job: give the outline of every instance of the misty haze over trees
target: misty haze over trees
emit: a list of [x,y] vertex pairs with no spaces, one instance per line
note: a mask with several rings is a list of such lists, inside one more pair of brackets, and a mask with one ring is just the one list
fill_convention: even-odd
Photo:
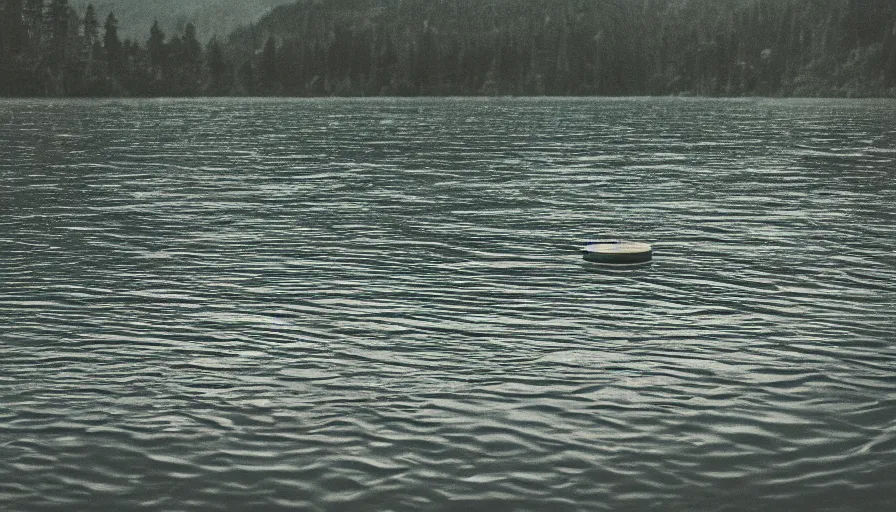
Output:
[[170,35],[153,23],[142,40],[122,39],[116,15],[88,7],[79,13],[65,0],[0,0],[0,94],[5,96],[392,95],[650,95],[685,94],[720,96],[896,96],[896,2],[889,0],[306,0],[278,7],[251,26],[202,43],[192,22]]
[[96,11],[105,14],[113,12],[120,23],[119,30],[120,37],[144,41],[147,35],[147,29],[157,20],[161,29],[168,33],[183,33],[187,23],[194,23],[199,40],[206,41],[216,35],[224,38],[239,26],[246,25],[257,20],[276,6],[296,1],[294,0],[70,0],[70,4],[80,13],[84,12],[87,6],[92,3]]

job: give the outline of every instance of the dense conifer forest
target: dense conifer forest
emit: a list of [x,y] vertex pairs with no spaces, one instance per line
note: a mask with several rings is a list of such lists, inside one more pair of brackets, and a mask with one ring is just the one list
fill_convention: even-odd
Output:
[[99,13],[91,6],[77,13],[66,0],[0,0],[0,96],[155,96],[286,95],[290,96],[539,95],[646,95],[896,97],[896,1],[887,0],[303,0],[277,8],[257,22],[220,39],[198,41],[196,27],[188,23],[180,33],[167,34],[156,24],[147,28],[145,40],[121,39],[115,13]]
[[205,42],[215,35],[226,36],[236,28],[257,20],[276,6],[293,2],[296,0],[68,0],[78,12],[83,13],[87,6],[92,3],[97,11],[104,15],[110,11],[114,13],[119,22],[119,35],[124,39],[128,38],[145,40],[148,28],[156,21],[166,33],[182,33],[187,23],[194,23],[198,39]]

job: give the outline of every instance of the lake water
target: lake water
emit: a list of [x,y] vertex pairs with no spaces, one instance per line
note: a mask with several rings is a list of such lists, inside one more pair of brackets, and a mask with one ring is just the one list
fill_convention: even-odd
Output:
[[[896,496],[896,103],[883,101],[752,101],[672,99],[272,100],[0,101],[0,508],[7,510],[615,511],[620,510],[887,510]],[[586,240],[618,238],[654,243],[653,264],[619,271],[584,263],[579,250]]]

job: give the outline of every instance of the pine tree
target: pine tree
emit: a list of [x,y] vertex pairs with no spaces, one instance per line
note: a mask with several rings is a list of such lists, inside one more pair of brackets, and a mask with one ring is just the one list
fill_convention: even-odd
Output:
[[213,38],[209,43],[206,50],[206,59],[209,77],[209,81],[205,91],[208,95],[219,96],[228,94],[233,84],[232,69],[229,63],[225,60],[221,45],[217,38]]
[[118,35],[118,22],[114,15],[111,11],[106,19],[104,26],[103,48],[108,69],[115,76],[121,77],[123,71],[122,52],[122,44]]
[[183,43],[183,62],[191,73],[198,76],[201,67],[202,53],[202,48],[196,37],[196,29],[193,23],[188,22],[185,27],[184,34],[182,39]]
[[896,21],[893,26],[887,33],[883,47],[884,51],[885,65],[883,75],[884,85],[887,87],[896,87]]
[[165,35],[159,26],[157,19],[153,24],[150,30],[150,36],[147,42],[147,50],[152,74],[155,79],[161,79],[167,64],[166,60]]
[[255,77],[255,72],[251,62],[247,61],[242,64],[238,72],[241,89],[241,94],[252,96],[256,94]]
[[50,64],[54,72],[59,72],[64,64],[66,58],[68,38],[69,6],[67,0],[52,0],[47,11],[47,24],[50,30]]
[[269,93],[275,92],[276,80],[276,46],[273,36],[269,36],[266,42],[263,50],[259,67],[259,80],[262,91]]
[[83,28],[85,44],[86,48],[91,59],[99,59],[101,51],[98,22],[93,4],[89,4],[86,8],[83,23]]
[[8,0],[6,4],[2,19],[0,19],[0,35],[0,58],[6,57],[13,58],[19,56],[24,50],[27,43],[27,29],[24,22],[24,8],[22,0]]

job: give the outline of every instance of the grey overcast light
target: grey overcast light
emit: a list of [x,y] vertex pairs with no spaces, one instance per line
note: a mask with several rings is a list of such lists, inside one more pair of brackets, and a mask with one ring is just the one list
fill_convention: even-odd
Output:
[[168,33],[181,32],[187,23],[194,23],[203,42],[214,35],[224,37],[240,26],[253,23],[269,12],[273,7],[293,2],[289,0],[99,0],[94,2],[81,0],[71,0],[71,5],[81,14],[91,2],[99,13],[114,12],[120,23],[120,31],[123,37],[128,37],[142,42],[148,37],[149,29],[154,21],[158,21],[163,29]]
[[896,1],[884,0],[0,0],[0,511],[625,512],[889,512],[896,501],[896,102]]

